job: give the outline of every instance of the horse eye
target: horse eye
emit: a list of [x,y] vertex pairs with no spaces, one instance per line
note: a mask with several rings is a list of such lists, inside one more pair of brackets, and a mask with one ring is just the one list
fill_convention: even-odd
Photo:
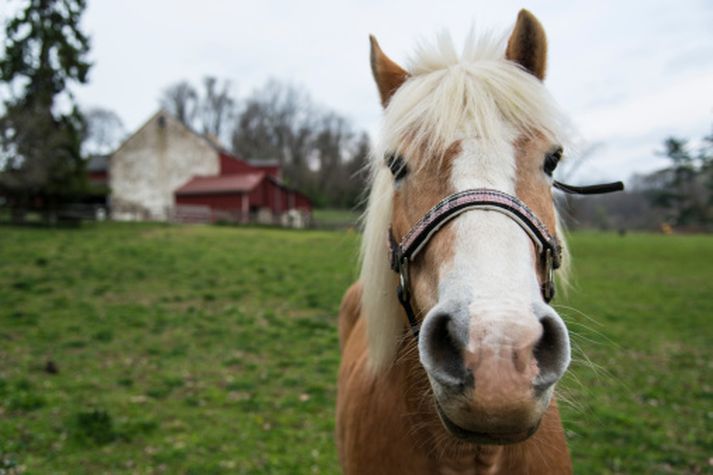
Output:
[[408,174],[408,169],[406,165],[405,160],[403,156],[390,153],[385,156],[385,161],[388,167],[392,173],[396,182]]
[[553,173],[562,157],[563,151],[562,147],[557,147],[557,148],[546,154],[543,166],[543,170],[548,176],[552,176],[552,172]]

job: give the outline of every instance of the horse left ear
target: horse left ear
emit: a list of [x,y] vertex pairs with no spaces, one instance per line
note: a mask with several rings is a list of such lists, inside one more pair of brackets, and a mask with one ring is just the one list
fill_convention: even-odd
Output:
[[519,64],[542,81],[545,76],[547,57],[547,42],[544,29],[535,16],[526,9],[520,11],[513,31],[508,42],[506,53],[506,59],[513,61]]
[[374,35],[369,35],[371,45],[370,58],[372,72],[380,95],[382,106],[386,107],[391,97],[396,91],[405,81],[408,77],[408,73],[400,66],[383,53]]

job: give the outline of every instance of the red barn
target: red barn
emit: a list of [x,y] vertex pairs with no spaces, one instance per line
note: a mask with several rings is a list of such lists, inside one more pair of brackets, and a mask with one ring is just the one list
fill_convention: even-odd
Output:
[[310,200],[300,192],[284,185],[279,179],[280,169],[273,164],[262,166],[242,160],[222,150],[220,156],[220,174],[213,176],[195,176],[175,191],[176,209],[180,219],[188,221],[195,220],[206,221],[255,222],[296,226],[304,226],[312,208]]
[[112,216],[116,219],[174,219],[180,221],[205,222],[225,221],[236,222],[255,222],[302,227],[310,222],[312,207],[310,200],[300,192],[287,186],[282,182],[280,164],[275,161],[247,161],[223,149],[216,139],[199,134],[191,130],[164,111],[160,111],[120,146],[110,160],[109,180],[111,191]]
[[[186,220],[192,220],[191,215],[197,216],[195,219],[204,220],[207,212],[211,221],[238,221],[242,222],[255,221],[266,223],[273,222],[277,216],[283,224],[297,224],[293,221],[301,219],[288,214],[293,211],[308,215],[311,211],[311,204],[308,198],[297,191],[287,187],[265,172],[261,171],[214,176],[201,176],[193,178],[175,192],[177,209],[184,214]],[[204,210],[201,215],[199,208]]]

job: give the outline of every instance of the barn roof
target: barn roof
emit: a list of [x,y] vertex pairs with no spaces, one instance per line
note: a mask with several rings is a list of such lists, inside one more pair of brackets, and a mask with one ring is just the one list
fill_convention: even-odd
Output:
[[178,195],[193,194],[206,194],[236,192],[248,192],[253,190],[265,177],[265,173],[260,172],[258,173],[249,173],[214,176],[198,176],[193,178],[174,192]]

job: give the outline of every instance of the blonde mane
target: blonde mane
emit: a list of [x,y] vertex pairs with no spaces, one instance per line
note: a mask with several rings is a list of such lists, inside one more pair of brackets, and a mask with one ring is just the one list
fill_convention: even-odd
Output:
[[[371,174],[368,204],[363,220],[364,225],[361,252],[362,311],[366,318],[369,358],[372,369],[378,371],[388,367],[394,359],[403,330],[402,310],[396,298],[396,275],[390,268],[387,254],[386,235],[392,219],[393,179],[382,159],[386,151],[400,153],[407,160],[416,155],[440,160],[449,146],[461,137],[467,136],[487,139],[500,132],[504,120],[524,135],[541,134],[556,143],[568,144],[568,123],[540,81],[516,64],[505,59],[505,41],[490,34],[477,39],[470,35],[463,52],[459,57],[449,34],[440,34],[433,44],[421,44],[407,68],[409,77],[393,96],[384,112],[382,129],[370,160]],[[559,223],[557,233],[564,244]],[[562,280],[563,271],[559,270],[558,277]]]

